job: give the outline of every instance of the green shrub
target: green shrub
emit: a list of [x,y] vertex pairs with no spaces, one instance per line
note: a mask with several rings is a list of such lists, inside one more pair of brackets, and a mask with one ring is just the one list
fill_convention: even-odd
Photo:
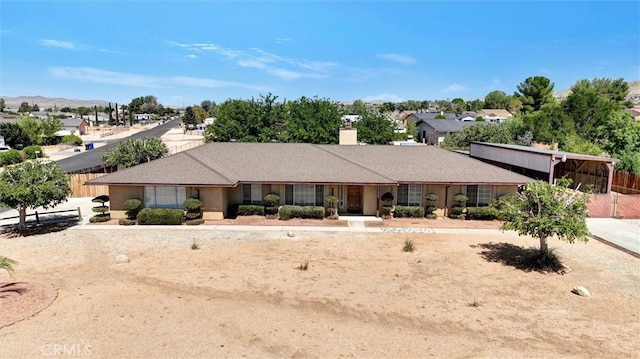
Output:
[[456,205],[452,207],[449,212],[449,218],[456,219],[464,219],[464,207],[457,205]]
[[498,211],[493,207],[489,206],[487,207],[467,207],[467,211],[466,218],[470,220],[495,220],[498,216]]
[[22,156],[21,155],[19,151],[14,149],[12,149],[4,152],[0,152],[0,166],[5,166],[19,163],[23,162]]
[[133,198],[128,200],[124,202],[124,208],[126,211],[127,219],[134,220],[136,219],[138,214],[142,208],[142,202],[138,199]]
[[425,211],[423,207],[419,206],[395,206],[394,217],[397,218],[419,218],[424,217]]
[[107,214],[103,213],[102,214],[98,214],[93,216],[89,218],[90,223],[97,223],[106,222],[110,220],[110,214],[106,213]]
[[119,225],[134,225],[136,224],[136,220],[133,219],[121,218],[118,222]]
[[185,225],[199,225],[204,223],[205,221],[204,219],[200,218],[196,219],[188,219],[185,221]]
[[403,251],[408,252],[413,252],[414,250],[414,248],[413,241],[409,239],[406,239],[404,244]]
[[80,137],[76,135],[71,134],[62,137],[62,143],[77,146],[81,145],[83,142],[83,141]]
[[184,214],[183,210],[178,209],[156,208],[144,208],[138,213],[137,218],[138,224],[143,225],[175,225],[182,224],[184,218]]
[[389,203],[393,201],[394,199],[394,197],[392,193],[390,192],[385,192],[381,197],[380,199],[384,202]]
[[264,209],[265,215],[269,216],[270,215],[277,215],[278,213],[278,207],[274,207],[276,206],[272,207],[265,207]]
[[183,208],[186,212],[184,217],[188,220],[193,220],[201,218],[202,214],[201,209],[202,203],[199,199],[193,198],[187,198],[183,203]]
[[433,193],[428,193],[430,194],[425,195],[425,199],[428,201],[430,201],[434,202],[438,200],[438,196],[437,195]]
[[321,206],[301,206],[285,205],[280,208],[278,213],[281,220],[287,220],[292,218],[315,219],[323,219],[325,216],[325,208]]
[[239,205],[238,208],[237,215],[240,216],[246,216],[257,215],[264,216],[265,214],[265,207],[261,205]]
[[96,206],[92,207],[92,210],[93,212],[103,214],[108,212],[109,210],[110,209],[106,206],[102,205],[103,206]]
[[431,214],[438,208],[435,206],[426,206],[425,211],[426,214]]
[[393,206],[389,205],[383,205],[381,208],[380,213],[383,218],[390,218],[392,214],[391,213],[393,209]]
[[109,196],[107,195],[101,195],[92,199],[92,202],[97,203],[105,203],[109,201]]
[[424,215],[426,216],[425,217],[429,219],[437,219],[437,214],[433,213],[428,213]]
[[454,201],[461,203],[461,204],[468,201],[469,199],[466,195],[462,193],[459,193],[454,196]]
[[33,146],[28,146],[23,149],[23,153],[24,153],[26,158],[29,159],[34,159],[38,157],[43,157],[44,153],[41,147],[36,145],[31,145]]
[[263,199],[264,202],[267,207],[276,207],[280,200],[280,196],[278,194],[274,193],[270,193],[266,195],[265,195]]

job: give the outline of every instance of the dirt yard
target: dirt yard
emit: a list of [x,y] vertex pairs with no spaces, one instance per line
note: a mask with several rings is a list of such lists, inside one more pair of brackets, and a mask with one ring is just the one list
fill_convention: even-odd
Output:
[[[509,358],[519,357],[606,358],[637,358],[640,351],[640,260],[595,241],[570,245],[552,239],[551,243],[574,271],[564,275],[529,272],[488,260],[536,244],[533,240],[499,232],[491,235],[451,234],[416,234],[321,232],[295,232],[294,238],[281,231],[248,232],[192,229],[124,229],[110,231],[88,227],[23,238],[0,238],[1,253],[18,261],[15,282],[54,284],[58,295],[50,306],[31,317],[0,328],[0,357],[186,358],[241,357],[362,357]],[[0,313],[5,316],[10,305],[29,293],[10,292],[0,296]],[[587,299],[571,293],[572,287],[583,285],[594,295]],[[410,253],[401,251],[405,239],[413,239],[416,250]],[[117,254],[127,254],[130,263],[115,264]],[[0,272],[0,283],[11,281],[5,272]],[[306,272],[295,268],[308,259]],[[197,251],[190,248],[194,240],[201,247]]]

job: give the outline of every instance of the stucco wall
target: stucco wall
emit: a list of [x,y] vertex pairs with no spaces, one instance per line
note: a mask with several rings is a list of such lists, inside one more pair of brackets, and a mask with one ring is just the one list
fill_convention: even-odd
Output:
[[109,190],[110,202],[109,200],[110,212],[111,218],[119,219],[122,218],[126,218],[124,206],[125,201],[135,198],[138,199],[144,203],[144,186],[109,186]]
[[201,188],[199,191],[200,200],[202,201],[202,205],[203,219],[208,220],[218,220],[222,219],[226,216],[228,204],[227,203],[227,196],[228,188]]
[[376,215],[377,207],[377,186],[363,186],[363,201],[362,205],[363,215]]

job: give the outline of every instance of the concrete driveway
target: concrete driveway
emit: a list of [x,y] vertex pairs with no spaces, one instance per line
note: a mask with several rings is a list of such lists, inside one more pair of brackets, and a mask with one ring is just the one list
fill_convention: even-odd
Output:
[[635,256],[640,257],[640,219],[626,219],[604,218],[587,218],[587,226],[593,237],[603,241],[613,246],[621,249]]

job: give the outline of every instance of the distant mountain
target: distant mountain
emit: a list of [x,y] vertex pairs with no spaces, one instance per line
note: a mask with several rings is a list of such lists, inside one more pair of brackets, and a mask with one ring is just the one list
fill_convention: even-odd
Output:
[[[628,82],[629,86],[629,90],[628,99],[632,100],[636,99],[640,99],[640,81],[634,81],[632,82]],[[571,88],[560,91],[554,93],[554,97],[557,99],[563,99],[567,97],[571,92]]]
[[56,106],[59,108],[68,107],[72,108],[100,106],[108,106],[108,102],[100,100],[84,100],[60,98],[50,98],[39,96],[29,96],[11,97],[1,96],[5,101],[6,107],[10,109],[17,109],[23,101],[32,105],[37,104],[41,111],[47,108],[53,108]]

